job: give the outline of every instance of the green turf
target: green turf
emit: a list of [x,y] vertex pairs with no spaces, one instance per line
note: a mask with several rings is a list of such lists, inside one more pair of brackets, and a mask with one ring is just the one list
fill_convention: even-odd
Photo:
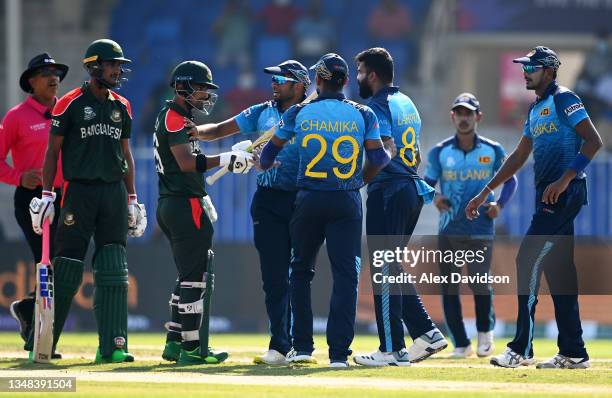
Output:
[[[502,369],[488,366],[488,359],[449,360],[444,358],[450,350],[420,364],[407,368],[388,367],[384,368],[370,368],[355,366],[341,372],[327,367],[325,336],[315,337],[316,355],[320,365],[283,367],[252,365],[249,360],[267,347],[267,335],[222,334],[213,336],[210,343],[216,348],[227,349],[231,355],[227,362],[219,365],[188,367],[178,367],[162,360],[160,356],[164,341],[164,334],[130,334],[129,349],[136,357],[136,363],[96,365],[92,363],[98,336],[92,333],[66,333],[60,342],[59,351],[74,356],[48,365],[33,364],[25,360],[25,354],[20,353],[22,342],[16,333],[0,333],[0,351],[4,352],[0,361],[0,377],[3,370],[27,370],[49,369],[66,371],[111,372],[159,372],[164,374],[172,372],[184,372],[191,377],[203,377],[207,375],[284,376],[319,377],[370,379],[390,379],[434,384],[438,381],[458,382],[507,383],[516,384],[516,390],[506,391],[495,390],[471,391],[436,391],[410,390],[410,396],[449,396],[475,397],[488,396],[535,396],[574,395],[572,388],[592,388],[590,392],[578,396],[612,396],[612,340],[594,340],[586,343],[592,360],[592,368],[586,371],[548,370],[537,370],[533,367],[517,369]],[[262,396],[290,396],[280,377],[278,386],[251,386],[197,384],[190,387],[185,384],[150,384],[130,382],[120,384],[85,381],[79,382],[78,394],[68,396],[115,396],[146,397],[168,396],[167,389],[186,392],[176,396],[184,397],[199,395],[206,390],[206,395],[229,397]],[[292,387],[290,397],[346,396],[357,397],[362,395],[355,386],[339,387]],[[536,340],[534,344],[537,358],[544,359],[556,354],[556,343],[551,340]],[[356,353],[373,351],[377,345],[377,338],[373,336],[357,336],[352,347]],[[406,396],[396,390],[372,390],[368,397]],[[524,383],[543,385],[547,392],[521,389]],[[506,340],[497,340],[497,352],[501,352],[505,347]],[[550,393],[551,385],[560,387]]]

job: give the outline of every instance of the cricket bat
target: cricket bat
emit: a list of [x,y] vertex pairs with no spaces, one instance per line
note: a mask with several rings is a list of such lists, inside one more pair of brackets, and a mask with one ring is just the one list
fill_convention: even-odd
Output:
[[[247,152],[251,153],[254,151],[261,151],[268,142],[272,137],[276,131],[278,125],[273,125],[270,129],[266,130],[263,134],[259,136],[251,146],[246,149]],[[207,184],[212,185],[219,179],[229,172],[228,167],[223,167],[215,172],[215,173],[207,177],[206,180]],[[308,103],[317,98],[318,94],[315,89],[302,103]]]
[[50,237],[50,230],[49,219],[44,221],[42,239],[43,241],[41,262],[36,265],[36,296],[34,316],[34,328],[35,326],[33,353],[33,361],[40,363],[49,363],[52,355],[53,341],[54,313],[54,294],[53,273],[49,257],[50,247],[49,243]]

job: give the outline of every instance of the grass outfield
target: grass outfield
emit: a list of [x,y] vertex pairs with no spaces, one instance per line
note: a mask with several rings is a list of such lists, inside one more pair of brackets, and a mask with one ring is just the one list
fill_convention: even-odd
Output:
[[[91,333],[66,333],[59,344],[65,359],[48,365],[34,364],[27,361],[21,348],[22,342],[16,333],[0,333],[0,377],[35,376],[77,376],[77,393],[52,394],[56,396],[119,397],[186,397],[190,396],[247,397],[361,397],[367,389],[367,397],[434,396],[450,397],[529,396],[573,396],[612,397],[612,340],[590,340],[587,345],[592,361],[592,368],[585,371],[549,370],[537,370],[533,367],[516,369],[503,369],[490,366],[487,359],[450,360],[443,358],[450,353],[450,348],[433,358],[408,368],[370,368],[355,366],[343,370],[329,369],[324,336],[316,336],[315,345],[319,348],[315,353],[320,365],[284,367],[252,365],[252,357],[266,349],[266,335],[216,335],[210,340],[215,347],[228,350],[231,356],[226,363],[214,366],[180,367],[161,360],[160,354],[164,341],[164,334],[130,334],[129,349],[136,357],[136,363],[96,365],[92,364],[98,336]],[[536,359],[545,359],[556,354],[556,346],[553,340],[535,340]],[[376,336],[357,336],[352,347],[356,353],[369,352],[377,347]],[[497,352],[502,352],[506,341],[497,340]]]

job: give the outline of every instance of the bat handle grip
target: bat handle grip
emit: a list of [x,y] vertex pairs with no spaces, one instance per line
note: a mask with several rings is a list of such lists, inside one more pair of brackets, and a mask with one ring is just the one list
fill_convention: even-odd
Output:
[[50,225],[48,217],[43,223],[42,246],[42,254],[41,263],[46,264],[50,264]]
[[230,171],[227,167],[223,167],[218,170],[213,174],[207,177],[206,179],[206,183],[210,185],[213,185],[218,179],[222,177]]

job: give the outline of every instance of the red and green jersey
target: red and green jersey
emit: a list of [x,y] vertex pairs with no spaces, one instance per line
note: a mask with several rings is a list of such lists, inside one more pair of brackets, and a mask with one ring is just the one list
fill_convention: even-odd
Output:
[[190,144],[193,155],[200,153],[198,142],[189,140],[188,130],[185,126],[185,118],[191,118],[188,113],[173,102],[169,100],[157,117],[155,125],[154,144],[154,157],[159,180],[159,197],[175,196],[198,197],[206,196],[203,175],[198,172],[182,172],[170,149],[174,145]]
[[70,91],[57,102],[52,113],[51,134],[64,137],[62,148],[62,166],[65,179],[69,181],[91,181],[114,182],[121,180],[128,171],[128,165],[123,153],[121,140],[130,138],[132,120],[131,107],[128,100],[110,90],[106,99],[102,103],[92,94],[88,82],[81,87]]

